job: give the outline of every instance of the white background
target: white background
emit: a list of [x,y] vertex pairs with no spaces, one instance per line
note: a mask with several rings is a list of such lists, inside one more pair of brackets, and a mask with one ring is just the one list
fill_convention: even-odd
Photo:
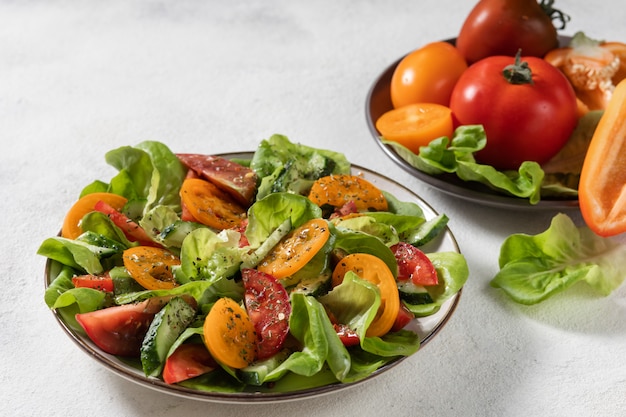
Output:
[[[626,285],[604,299],[582,284],[535,307],[516,305],[488,285],[497,270],[499,246],[512,232],[537,233],[546,229],[555,211],[502,210],[477,205],[446,195],[410,176],[388,160],[372,139],[365,122],[365,100],[368,89],[384,68],[406,53],[430,41],[454,37],[475,2],[466,0],[410,1],[202,1],[0,1],[0,199],[1,203],[0,330],[0,414],[23,416],[195,416],[288,415],[361,416],[553,416],[576,415],[618,416],[626,414]],[[227,405],[199,402],[162,394],[117,377],[85,354],[67,338],[43,302],[45,260],[35,253],[42,240],[57,233],[65,213],[84,185],[96,179],[109,179],[114,171],[103,161],[106,150],[147,140],[160,140],[177,152],[214,153],[251,150],[273,133],[283,133],[293,141],[343,152],[354,163],[374,169],[411,188],[451,219],[450,226],[472,271],[455,315],[437,338],[401,365],[357,388],[318,398],[275,405]],[[625,11],[622,1],[591,2],[560,0],[555,3],[573,18],[563,35],[583,30],[593,37],[626,42]],[[580,223],[577,210],[568,213]]]

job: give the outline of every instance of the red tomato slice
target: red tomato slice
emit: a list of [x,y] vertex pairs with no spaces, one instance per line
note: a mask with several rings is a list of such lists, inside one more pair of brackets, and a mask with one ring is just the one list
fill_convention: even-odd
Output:
[[403,302],[401,302],[399,311],[394,324],[392,327],[391,331],[394,332],[398,331],[402,329],[412,321],[416,317],[406,306]]
[[437,273],[432,263],[424,252],[412,245],[404,242],[401,242],[392,246],[391,249],[395,256],[398,264],[398,274],[397,279],[400,281],[411,279],[414,284],[424,286],[438,285],[438,278]]
[[358,334],[351,328],[344,324],[332,324],[340,340],[345,347],[348,347],[358,345],[360,341]]
[[261,360],[272,356],[280,350],[289,332],[289,320],[291,313],[291,307],[288,294],[284,287],[271,275],[252,269],[242,269],[242,277],[245,290],[244,300],[250,319],[254,325],[257,336],[257,342],[258,352],[257,359]]
[[161,247],[161,245],[151,239],[142,227],[122,213],[116,210],[115,208],[103,201],[99,201],[94,205],[95,210],[107,215],[116,226],[120,228],[131,242],[137,242],[144,246]]
[[204,344],[191,343],[187,343],[179,346],[166,360],[162,374],[163,380],[168,384],[173,384],[208,373],[217,368],[218,365]]
[[152,298],[140,303],[106,308],[92,312],[75,315],[77,321],[83,328],[91,340],[101,349],[109,354],[132,357],[138,357],[140,353],[140,347],[150,324],[157,312],[168,302]]
[[72,280],[73,285],[78,288],[90,288],[102,291],[110,292],[114,292],[114,286],[113,281],[108,272],[102,275],[89,275],[91,274],[77,276],[73,277]]
[[[162,297],[153,297],[139,303],[111,307],[91,312],[76,314],[75,318],[85,331],[91,340],[101,349],[107,353],[115,355],[131,357],[139,357],[141,345],[153,318],[172,297],[167,295]],[[183,296],[190,305],[196,307],[195,298],[188,296]]]
[[256,193],[257,185],[257,176],[254,170],[222,157],[210,155],[194,154],[176,154],[181,162],[200,177],[213,183],[218,187],[228,193],[240,204],[246,207],[250,205],[253,201]]

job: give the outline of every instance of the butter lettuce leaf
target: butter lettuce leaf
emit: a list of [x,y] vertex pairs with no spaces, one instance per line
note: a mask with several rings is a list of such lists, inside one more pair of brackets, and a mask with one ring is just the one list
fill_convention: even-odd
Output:
[[322,177],[332,174],[349,174],[351,165],[342,153],[310,147],[305,145],[292,143],[286,136],[276,134],[261,142],[251,160],[250,167],[256,172],[260,179],[260,183],[256,199],[260,199],[271,193],[280,192],[289,192],[299,194],[307,194],[313,182]]
[[553,218],[549,228],[538,235],[515,234],[508,237],[501,246],[499,260],[500,269],[490,283],[492,287],[502,289],[510,298],[519,303],[529,305],[536,304],[568,288],[577,282],[584,281],[605,297],[621,285],[626,276],[626,246],[614,240],[596,235],[585,226],[577,227],[568,215],[560,213]]
[[384,143],[392,147],[403,159],[416,168],[430,175],[455,174],[463,181],[472,181],[481,183],[499,192],[522,198],[527,198],[531,204],[536,204],[540,201],[544,172],[538,163],[530,161],[523,162],[517,171],[499,171],[491,166],[477,163],[473,154],[485,147],[487,140],[483,127],[479,125],[469,125],[467,126],[460,126],[455,130],[452,140],[446,137],[441,137],[430,142],[428,146],[421,147],[418,155],[414,153],[396,142],[381,139]]

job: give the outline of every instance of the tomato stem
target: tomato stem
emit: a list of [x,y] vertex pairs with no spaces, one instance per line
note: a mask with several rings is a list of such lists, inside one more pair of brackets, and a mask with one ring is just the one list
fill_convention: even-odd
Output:
[[534,84],[532,77],[532,72],[526,61],[521,61],[521,49],[519,49],[515,57],[515,61],[514,64],[508,65],[503,69],[502,73],[507,82],[517,85],[524,84]]
[[544,12],[550,17],[553,22],[555,21],[559,22],[559,26],[555,25],[556,30],[561,30],[565,28],[567,23],[571,20],[570,16],[557,9],[553,8],[554,0],[541,0],[540,5]]

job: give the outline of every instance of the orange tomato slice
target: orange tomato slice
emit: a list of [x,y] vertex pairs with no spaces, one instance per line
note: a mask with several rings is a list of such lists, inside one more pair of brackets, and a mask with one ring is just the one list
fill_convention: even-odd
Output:
[[330,236],[329,226],[325,220],[321,219],[312,219],[292,231],[277,244],[257,266],[257,270],[273,276],[275,279],[282,279],[292,275],[302,268],[321,250],[328,240]]
[[236,369],[244,368],[256,359],[256,337],[254,326],[247,313],[240,305],[230,298],[219,298],[207,315],[203,326],[204,342],[214,359],[221,363]]
[[170,268],[175,265],[180,265],[181,261],[176,255],[165,249],[147,246],[137,246],[124,251],[122,256],[124,265],[131,277],[147,290],[172,289],[178,285]]
[[347,256],[340,260],[333,271],[332,280],[333,287],[339,285],[343,280],[344,275],[349,271],[355,272],[359,277],[376,285],[380,292],[381,300],[381,304],[376,316],[370,325],[365,335],[371,337],[382,336],[389,332],[395,323],[400,307],[400,300],[397,285],[393,274],[385,263],[379,258],[370,254],[360,253],[354,253]]
[[100,192],[85,195],[75,202],[66,215],[62,228],[61,236],[70,239],[75,239],[83,233],[83,231],[80,226],[80,222],[86,214],[95,210],[95,206],[99,201],[103,201],[115,209],[119,211],[124,207],[127,202],[126,197],[111,193]]
[[358,176],[354,175],[341,174],[323,177],[315,181],[312,186],[308,197],[313,203],[319,206],[330,205],[334,207],[340,207],[349,202],[353,202],[358,211],[366,211],[370,210],[379,211],[386,211],[388,207],[387,201],[382,192],[378,188],[368,181]]
[[607,237],[626,232],[626,78],[617,85],[609,102],[597,126],[587,151],[581,172],[578,191],[580,209],[586,224],[598,235]]
[[246,215],[246,209],[233,200],[232,197],[208,181],[197,178],[186,178],[183,183],[180,192],[182,202],[193,218],[199,222],[210,227],[221,230],[238,227]]
[[389,111],[380,116],[376,123],[376,127],[384,139],[397,142],[417,154],[421,146],[425,146],[434,139],[445,136],[451,138],[454,131],[452,115],[450,108],[439,104],[431,103],[418,103],[400,107]]

